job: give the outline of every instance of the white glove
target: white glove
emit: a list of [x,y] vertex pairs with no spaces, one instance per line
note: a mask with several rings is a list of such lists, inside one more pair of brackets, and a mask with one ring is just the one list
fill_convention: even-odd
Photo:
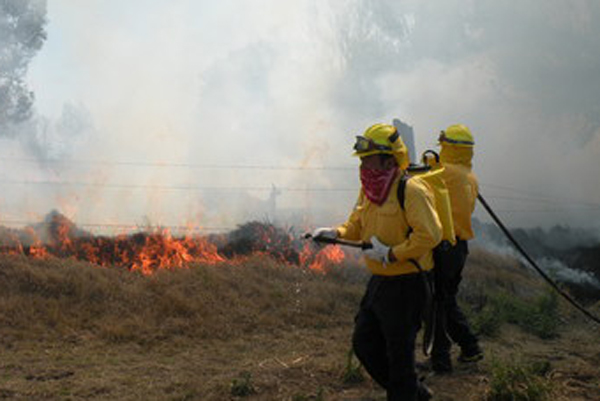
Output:
[[372,236],[370,240],[371,244],[372,244],[372,248],[366,249],[362,251],[364,256],[373,260],[375,260],[383,263],[385,268],[386,264],[390,263],[389,257],[390,247],[380,242],[376,236]]
[[321,238],[336,239],[338,235],[338,233],[336,229],[327,227],[316,228],[312,233],[312,237],[315,238]]

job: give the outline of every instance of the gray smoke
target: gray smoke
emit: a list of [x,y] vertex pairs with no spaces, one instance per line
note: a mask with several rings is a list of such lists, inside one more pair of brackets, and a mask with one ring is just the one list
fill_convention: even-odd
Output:
[[[597,247],[600,242],[597,232],[589,230],[559,226],[555,226],[546,230],[538,227],[530,229],[517,229],[511,230],[511,234],[520,245],[542,270],[556,280],[563,282],[590,286],[596,289],[600,289],[600,271],[589,266],[568,266],[566,260],[574,261],[582,249]],[[474,219],[474,228],[477,237],[472,241],[473,245],[482,247],[493,253],[511,256],[519,260],[525,267],[532,268],[529,263],[496,226],[492,224],[483,223],[476,219]]]
[[537,262],[543,270],[560,281],[588,285],[600,290],[600,281],[592,273],[567,266],[566,264],[557,259],[545,257],[538,260]]

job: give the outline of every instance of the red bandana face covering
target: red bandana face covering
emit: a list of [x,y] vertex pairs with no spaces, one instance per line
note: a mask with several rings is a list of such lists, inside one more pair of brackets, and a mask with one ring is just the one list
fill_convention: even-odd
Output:
[[372,202],[378,205],[382,205],[386,199],[391,188],[392,184],[398,173],[398,169],[394,168],[385,170],[378,169],[360,168],[360,178],[363,190],[367,198]]

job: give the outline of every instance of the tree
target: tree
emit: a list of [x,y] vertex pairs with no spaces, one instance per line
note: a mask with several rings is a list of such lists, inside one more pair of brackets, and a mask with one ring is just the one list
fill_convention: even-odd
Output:
[[34,94],[29,88],[24,80],[30,61],[42,46],[47,36],[45,31],[46,19],[46,0],[0,0],[0,127],[25,121],[31,116],[34,99]]

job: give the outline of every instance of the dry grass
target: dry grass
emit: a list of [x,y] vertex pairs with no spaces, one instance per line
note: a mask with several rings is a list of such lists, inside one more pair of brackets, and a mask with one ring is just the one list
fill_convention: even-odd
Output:
[[479,248],[470,249],[470,254],[468,260],[468,264],[464,272],[465,281],[461,285],[461,290],[462,294],[465,298],[475,302],[477,297],[489,293],[490,289],[504,291],[515,295],[519,297],[528,297],[534,295],[538,295],[544,291],[544,284],[539,277],[535,275],[528,269],[512,257],[491,254],[486,250]]
[[340,324],[350,314],[361,294],[358,285],[337,285],[330,275],[315,274],[291,266],[281,265],[267,258],[255,257],[228,264],[191,266],[187,269],[161,271],[150,277],[120,269],[99,268],[85,263],[62,259],[35,260],[14,256],[2,256],[0,261],[0,333],[5,342],[10,338],[25,339],[49,339],[73,335],[98,338],[112,342],[135,342],[141,344],[150,344],[176,337],[199,339],[226,339],[258,330],[276,332],[296,327],[316,328]]
[[[23,400],[37,399],[186,400],[384,400],[384,394],[372,381],[350,385],[344,384],[342,378],[347,359],[353,318],[363,290],[365,275],[354,266],[334,269],[325,275],[278,263],[263,256],[258,256],[219,265],[196,265],[186,269],[167,271],[149,277],[119,269],[100,268],[84,263],[61,259],[36,260],[15,256],[0,256],[0,398]],[[512,325],[502,325],[499,336],[483,341],[488,358],[477,366],[458,366],[454,376],[427,378],[439,400],[482,400],[489,389],[493,361],[511,361],[514,354],[527,361],[550,361],[554,385],[552,400],[600,400],[600,351],[596,328],[566,314],[561,314],[570,326],[562,329],[559,338],[542,340]],[[465,276],[465,302],[475,302],[492,290],[502,290],[519,297],[544,293],[541,282],[512,260],[499,258],[474,249]],[[231,395],[232,384],[245,381],[255,390],[245,397]]]

